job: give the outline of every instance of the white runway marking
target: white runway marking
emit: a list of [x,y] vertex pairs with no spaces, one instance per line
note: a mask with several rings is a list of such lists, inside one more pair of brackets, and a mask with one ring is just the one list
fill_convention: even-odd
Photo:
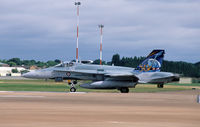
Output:
[[46,96],[34,96],[20,95],[0,95],[0,98],[42,98]]
[[65,93],[76,94],[84,94],[88,92],[67,92]]
[[5,93],[10,92],[8,93],[13,93],[15,91],[0,91],[0,93]]
[[124,124],[126,122],[114,121],[108,121],[108,123],[119,124]]

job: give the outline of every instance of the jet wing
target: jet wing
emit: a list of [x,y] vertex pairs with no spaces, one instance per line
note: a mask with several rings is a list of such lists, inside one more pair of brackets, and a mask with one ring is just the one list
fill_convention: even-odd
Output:
[[179,76],[168,76],[170,77],[161,78],[153,79],[150,81],[148,82],[151,83],[164,83],[175,82],[179,81]]
[[120,73],[109,73],[105,74],[106,81],[107,80],[111,81],[109,80],[114,81],[131,81],[136,82],[140,79],[138,77],[131,73],[126,73],[128,72],[124,73],[126,72],[122,73],[124,72]]
[[104,71],[100,71],[100,72],[96,70],[72,70],[74,69],[70,70],[61,69],[57,69],[53,71],[53,75],[55,75],[55,77],[63,77],[69,79],[84,80],[96,80],[100,81],[104,80],[104,76],[105,72]]
[[119,72],[121,73],[117,72],[118,73],[114,72],[107,72],[103,71],[91,70],[63,70],[57,69],[59,70],[54,70],[54,72],[66,72],[66,73],[68,72],[76,74],[85,75],[100,75],[104,77],[103,79],[107,81],[129,81],[134,82],[132,81],[137,82],[139,80],[138,77],[137,78],[134,74],[125,72]]

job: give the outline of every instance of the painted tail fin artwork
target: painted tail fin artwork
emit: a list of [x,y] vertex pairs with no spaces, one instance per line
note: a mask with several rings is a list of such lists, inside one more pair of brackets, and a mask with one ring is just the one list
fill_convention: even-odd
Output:
[[161,66],[162,64],[165,52],[164,50],[153,50],[146,58],[137,68],[138,71],[141,72],[155,72],[160,71]]

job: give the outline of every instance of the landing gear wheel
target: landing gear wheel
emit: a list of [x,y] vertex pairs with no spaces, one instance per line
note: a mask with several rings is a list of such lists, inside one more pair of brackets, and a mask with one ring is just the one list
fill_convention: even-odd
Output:
[[75,87],[71,87],[70,90],[70,92],[76,92],[76,88]]
[[129,88],[125,87],[124,88],[120,88],[120,92],[123,93],[129,93]]
[[75,84],[76,85],[77,84],[77,80],[72,80],[74,81],[70,80],[67,80],[69,86],[70,85],[71,86],[70,91],[71,92],[76,92]]
[[158,83],[157,88],[164,88],[164,84],[159,84]]
[[77,84],[77,81],[75,80],[74,79],[73,84]]

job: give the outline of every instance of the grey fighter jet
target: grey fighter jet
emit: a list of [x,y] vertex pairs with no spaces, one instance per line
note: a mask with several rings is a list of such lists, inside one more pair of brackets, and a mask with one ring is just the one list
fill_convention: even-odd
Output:
[[118,66],[98,65],[87,64],[71,62],[65,62],[60,64],[53,67],[48,68],[39,70],[37,70],[23,74],[23,77],[29,78],[44,79],[67,80],[68,80],[68,84],[72,86],[71,87],[70,91],[72,92],[76,92],[75,84],[76,86],[78,80],[89,80],[93,81],[91,83],[83,84],[80,85],[81,87],[91,89],[117,89],[121,91],[121,93],[127,93],[129,92],[129,88],[134,87],[139,83],[146,83],[157,84],[158,88],[163,88],[164,84],[170,82],[179,81],[179,76],[175,74],[167,72],[161,72],[160,70],[165,52],[164,50],[153,50],[140,65],[136,68],[122,67]]

